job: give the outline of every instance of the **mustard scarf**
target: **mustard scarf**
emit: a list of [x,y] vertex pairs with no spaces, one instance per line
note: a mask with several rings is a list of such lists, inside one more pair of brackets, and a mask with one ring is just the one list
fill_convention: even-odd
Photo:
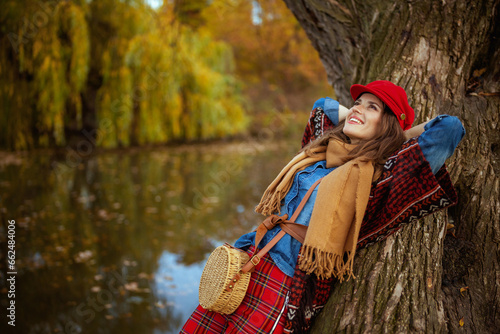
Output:
[[[352,271],[354,258],[359,232],[369,198],[371,183],[374,177],[374,170],[373,163],[367,159],[359,158],[348,160],[348,154],[355,146],[332,138],[327,145],[310,150],[314,154],[310,156],[302,152],[295,156],[283,169],[266,190],[258,206],[256,211],[265,215],[270,215],[280,211],[281,201],[285,197],[293,182],[295,173],[318,161],[326,159],[326,168],[339,167],[324,177],[320,184],[306,236],[298,262],[299,268],[309,274],[313,273],[323,279],[333,276],[342,281],[347,273],[347,279],[354,276]],[[348,257],[344,261],[344,253]]]

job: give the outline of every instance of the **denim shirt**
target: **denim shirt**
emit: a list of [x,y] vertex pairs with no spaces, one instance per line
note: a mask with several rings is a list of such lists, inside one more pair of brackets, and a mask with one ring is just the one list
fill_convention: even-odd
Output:
[[[424,131],[417,139],[425,158],[431,166],[432,171],[435,175],[443,165],[446,159],[452,155],[456,147],[466,132],[457,117],[445,115],[440,115],[425,125]],[[312,185],[320,178],[325,176],[336,168],[326,168],[326,161],[322,160],[296,173],[293,184],[284,199],[279,216],[286,214],[291,217],[303,197]],[[293,277],[295,267],[301,244],[290,235],[286,234],[269,252],[271,257],[280,270],[288,276]],[[317,100],[313,108],[322,107],[325,113],[336,126],[338,122],[338,102],[327,98]],[[304,225],[308,226],[311,217],[318,188],[317,186],[295,222]],[[255,232],[251,232],[244,235],[237,240],[234,246],[244,249],[254,244]],[[259,246],[260,249],[271,240],[281,229],[278,225],[265,235]]]

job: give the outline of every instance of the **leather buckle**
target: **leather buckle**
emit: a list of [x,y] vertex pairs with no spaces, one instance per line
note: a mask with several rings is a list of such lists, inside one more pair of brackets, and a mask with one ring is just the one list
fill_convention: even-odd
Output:
[[[260,262],[260,258],[256,255],[254,255],[250,260],[251,263],[255,266]],[[256,259],[256,262],[254,262],[254,259]]]

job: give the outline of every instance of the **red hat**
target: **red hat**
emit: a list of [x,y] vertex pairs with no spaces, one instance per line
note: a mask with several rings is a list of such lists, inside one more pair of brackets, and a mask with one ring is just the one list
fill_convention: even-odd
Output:
[[409,106],[406,92],[403,88],[385,80],[379,80],[370,83],[365,86],[357,84],[352,85],[350,89],[351,96],[355,100],[363,93],[371,93],[377,97],[387,105],[396,116],[403,130],[406,130],[410,128],[415,118],[414,110]]

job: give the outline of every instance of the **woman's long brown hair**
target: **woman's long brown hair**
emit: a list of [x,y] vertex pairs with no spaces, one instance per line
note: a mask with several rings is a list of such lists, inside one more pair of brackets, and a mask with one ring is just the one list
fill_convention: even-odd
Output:
[[[359,157],[363,157],[374,162],[374,167],[379,176],[387,159],[399,149],[406,139],[402,128],[393,112],[386,106],[385,106],[381,121],[380,129],[375,137],[367,141],[363,141],[352,150],[348,156],[347,161]],[[334,128],[325,132],[322,136],[305,146],[302,150],[309,156],[313,156],[311,149],[321,146],[327,146],[330,139],[334,138],[349,144],[351,140],[343,132],[345,120],[343,120]]]

